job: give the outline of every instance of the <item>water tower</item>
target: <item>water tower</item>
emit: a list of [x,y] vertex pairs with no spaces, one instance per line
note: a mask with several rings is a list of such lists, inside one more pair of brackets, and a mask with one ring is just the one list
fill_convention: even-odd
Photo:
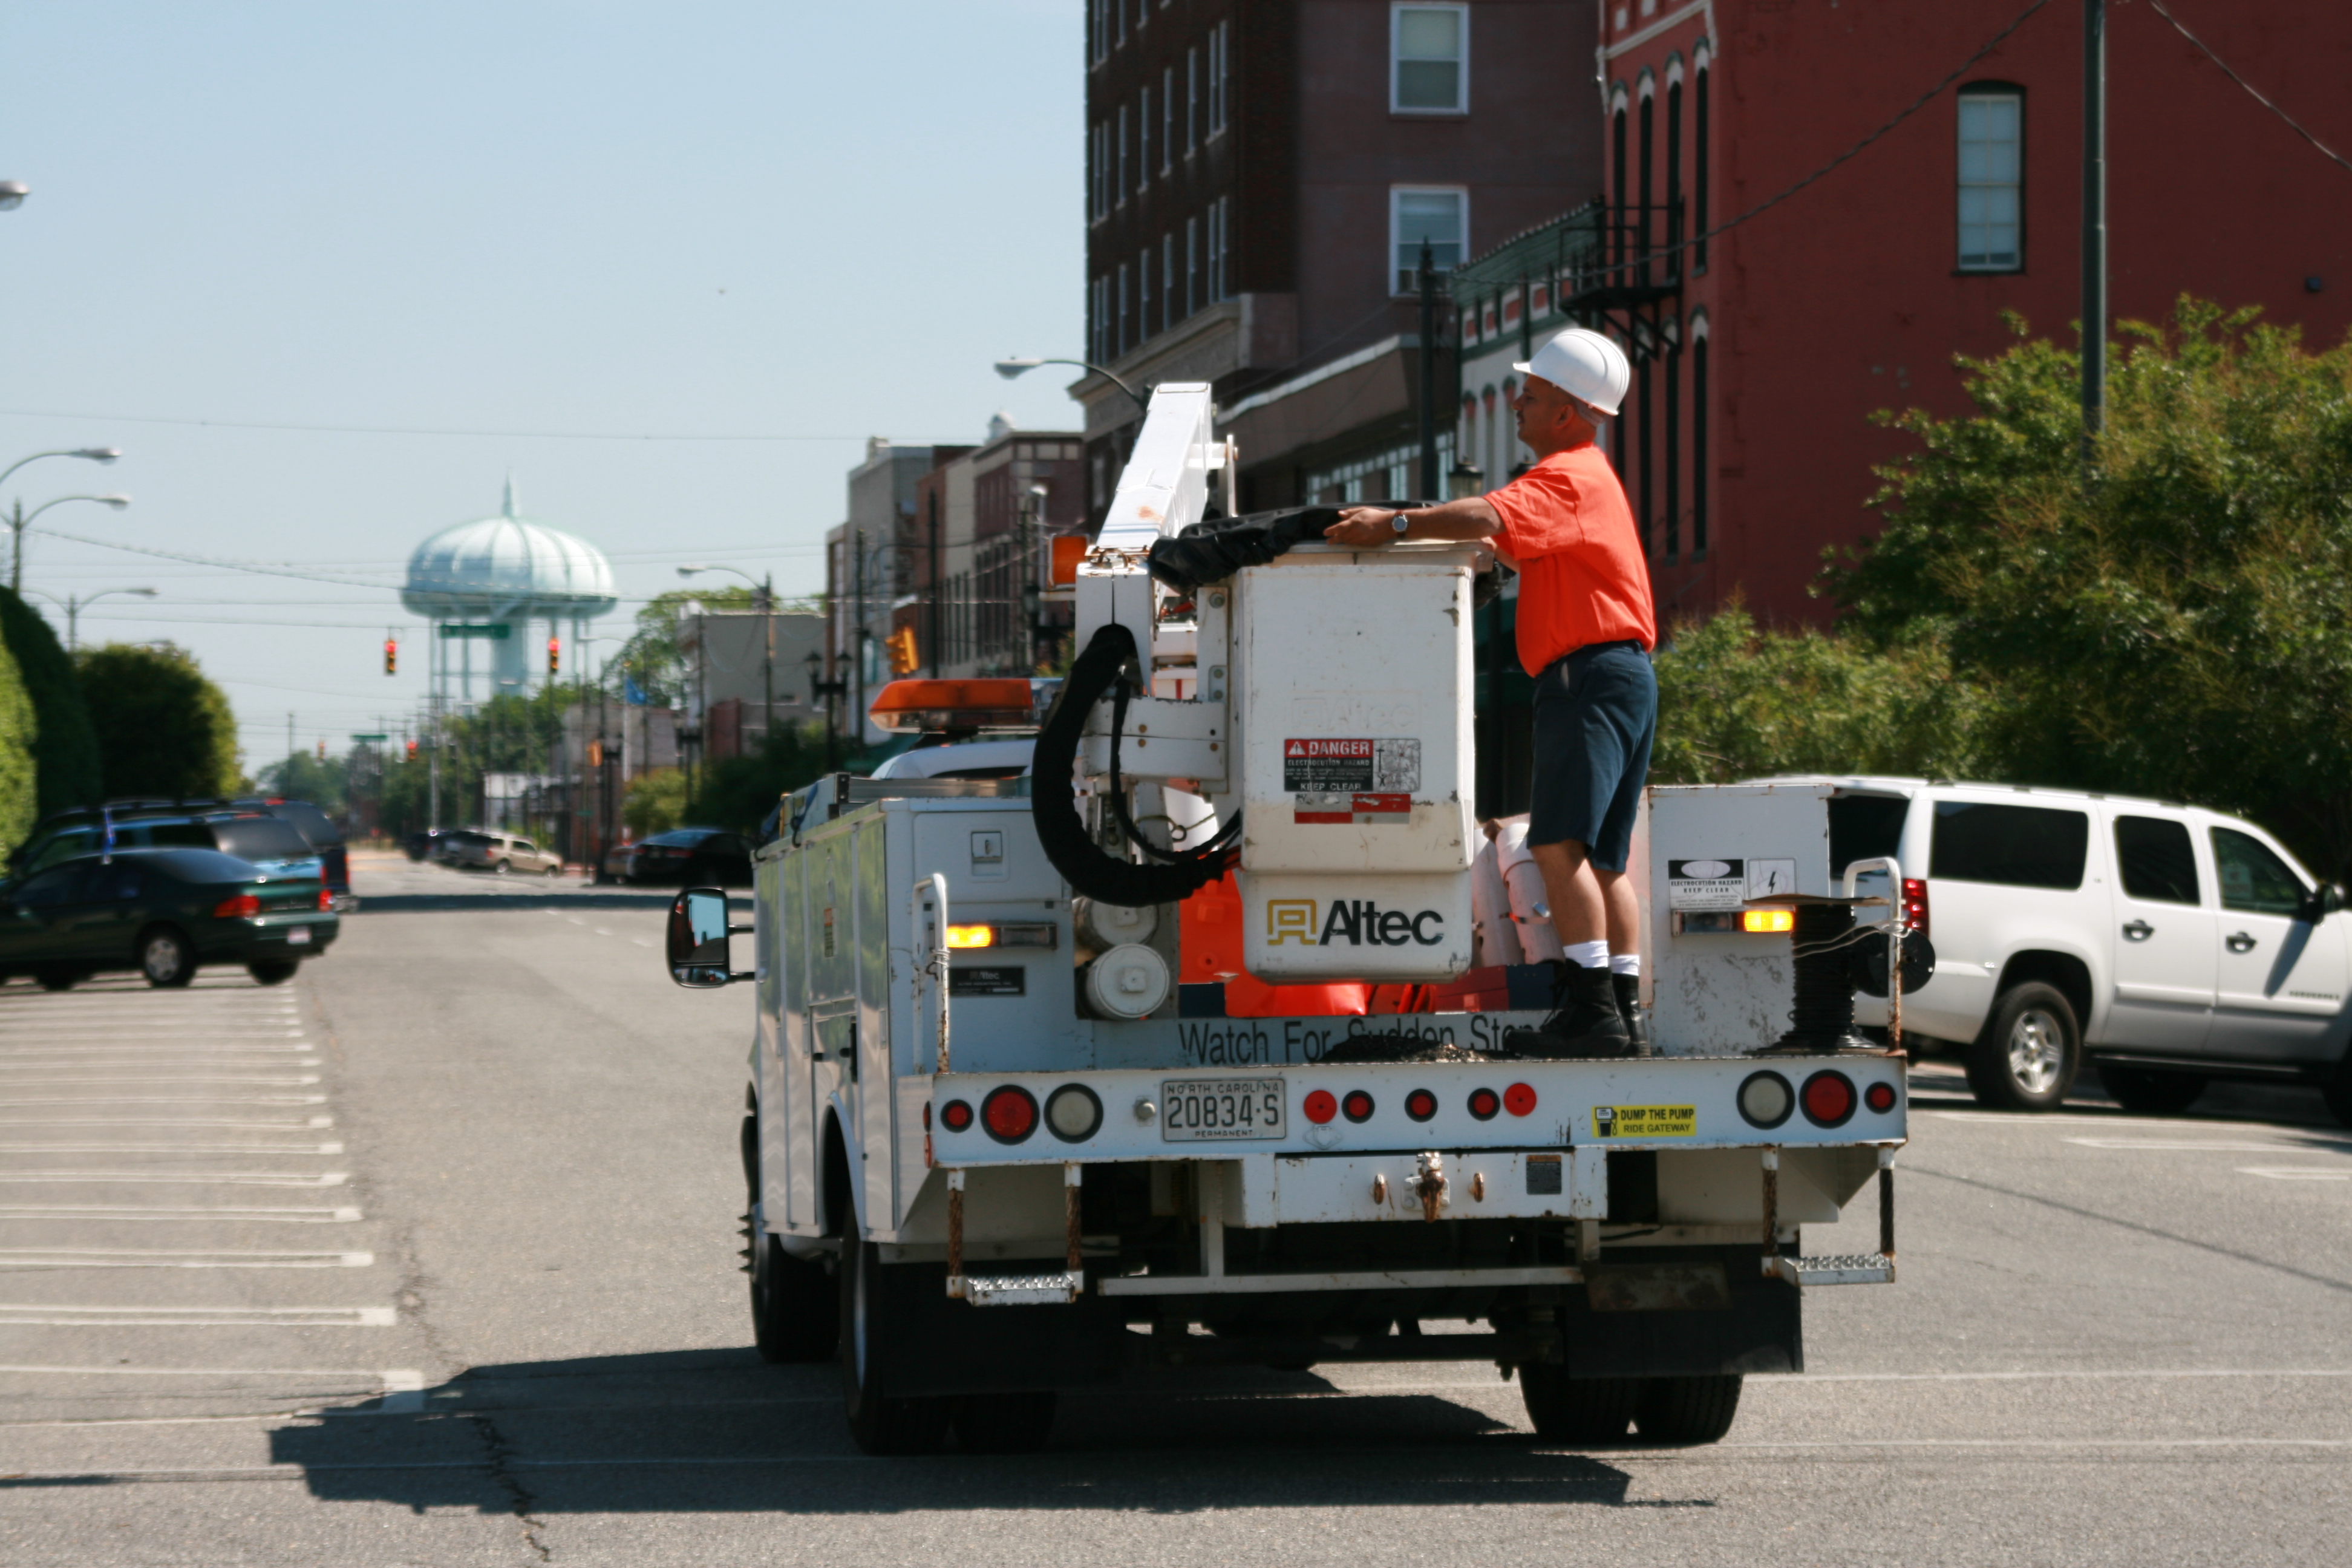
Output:
[[431,647],[433,690],[436,711],[446,711],[450,696],[469,708],[475,701],[478,664],[486,695],[527,695],[533,668],[544,670],[542,625],[547,637],[565,637],[577,647],[583,625],[614,608],[617,601],[611,565],[604,554],[583,540],[517,515],[513,482],[508,480],[500,515],[453,526],[430,536],[413,552],[402,597],[404,608],[435,623]]

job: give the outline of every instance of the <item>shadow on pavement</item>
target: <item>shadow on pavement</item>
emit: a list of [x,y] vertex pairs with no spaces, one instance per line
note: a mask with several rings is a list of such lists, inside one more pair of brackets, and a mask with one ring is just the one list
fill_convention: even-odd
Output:
[[[617,908],[667,910],[676,895],[675,889],[522,892],[486,888],[478,891],[365,895],[352,918],[362,920],[371,914],[427,910],[460,910],[471,912],[514,910]],[[748,902],[748,894],[730,900]]]
[[974,1509],[1074,1509],[1156,1512],[1307,1506],[1409,1507],[1487,1503],[1578,1503],[1652,1508],[1712,1506],[1711,1500],[1628,1500],[1629,1474],[1594,1457],[1555,1450],[1426,1384],[1346,1394],[1312,1373],[1212,1372],[1137,1377],[1112,1389],[1065,1394],[1051,1446],[1039,1456],[868,1458],[851,1446],[841,1412],[837,1374],[831,1366],[769,1367],[748,1351],[675,1352],[479,1367],[425,1393],[423,1415],[338,1415],[272,1433],[272,1460],[303,1467],[310,1491],[319,1498],[525,1513],[750,1510],[834,1514]]

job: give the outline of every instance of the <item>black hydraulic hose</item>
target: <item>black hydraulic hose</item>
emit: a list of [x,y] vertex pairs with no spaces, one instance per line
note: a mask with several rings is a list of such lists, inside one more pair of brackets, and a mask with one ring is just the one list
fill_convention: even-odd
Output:
[[[1180,901],[1223,873],[1227,843],[1238,826],[1238,814],[1206,846],[1169,858],[1171,864],[1139,865],[1108,854],[1090,836],[1076,805],[1075,770],[1088,713],[1106,694],[1128,689],[1127,671],[1138,666],[1138,653],[1132,634],[1116,622],[1099,628],[1076,660],[1040,729],[1032,768],[1033,816],[1041,847],[1055,868],[1076,892],[1119,907],[1139,908]],[[1110,798],[1115,817],[1131,841],[1143,843],[1128,818],[1118,773],[1115,739]],[[1123,721],[1124,698],[1114,700]]]

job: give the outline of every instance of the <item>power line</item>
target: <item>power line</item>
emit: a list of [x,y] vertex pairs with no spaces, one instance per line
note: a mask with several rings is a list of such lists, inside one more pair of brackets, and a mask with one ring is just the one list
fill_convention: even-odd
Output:
[[[4,416],[294,433],[350,434],[446,437],[475,437],[657,443],[863,443],[868,436],[796,434],[673,434],[547,431],[337,425],[20,410],[0,410]],[[906,442],[894,444],[937,445],[945,443]]]
[[2222,71],[2225,76],[2274,115],[2326,157],[2348,172],[2352,172],[2352,163],[2322,142],[2311,132],[2242,78],[2211,48],[2177,19],[2159,0],[2147,0],[2151,8]]

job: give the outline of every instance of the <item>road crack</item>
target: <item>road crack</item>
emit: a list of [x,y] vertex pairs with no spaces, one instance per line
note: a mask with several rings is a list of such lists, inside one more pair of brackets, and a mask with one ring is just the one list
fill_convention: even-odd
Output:
[[460,1417],[471,1423],[484,1450],[486,1468],[491,1479],[509,1499],[509,1510],[519,1522],[523,1542],[541,1563],[551,1562],[551,1552],[540,1537],[546,1523],[535,1515],[536,1497],[521,1482],[512,1468],[516,1452],[490,1414],[468,1412]]

